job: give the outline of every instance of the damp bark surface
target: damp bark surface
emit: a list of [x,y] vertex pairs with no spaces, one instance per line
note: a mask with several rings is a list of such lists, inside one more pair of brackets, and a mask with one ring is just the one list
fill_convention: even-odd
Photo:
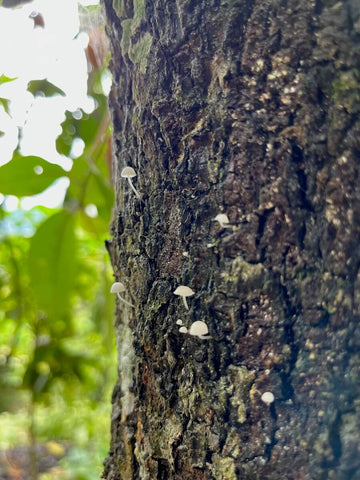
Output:
[[[113,393],[112,441],[103,476],[106,480],[165,479],[187,480],[355,480],[360,478],[360,292],[360,3],[356,0],[341,1],[317,0],[103,0],[111,48],[113,84],[110,99],[114,132],[114,181],[116,197],[109,249],[116,279],[126,285],[126,298],[135,308],[117,302],[115,329],[118,343],[119,379]],[[206,322],[211,338],[202,339],[179,331],[178,319],[188,328],[195,321]],[[187,299],[189,311],[173,292],[180,285],[187,285],[196,293]],[[132,180],[142,200],[138,199],[120,172],[128,165],[138,173]],[[230,224],[224,229],[214,218],[220,213],[227,214]],[[265,403],[261,397],[266,391],[274,394],[274,403]]]

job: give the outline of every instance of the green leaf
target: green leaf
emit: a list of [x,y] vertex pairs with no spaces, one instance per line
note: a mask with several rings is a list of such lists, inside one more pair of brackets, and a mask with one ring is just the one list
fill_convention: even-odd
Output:
[[1,75],[0,76],[0,85],[4,83],[10,82],[15,80],[19,77],[12,77],[14,78],[8,77],[7,76],[3,74]]
[[114,200],[113,191],[109,184],[105,180],[101,175],[92,172],[87,185],[86,192],[84,199],[84,205],[91,204],[95,204],[97,208],[99,214],[106,222],[110,222],[110,215]]
[[1,98],[0,96],[0,103],[3,107],[5,111],[8,115],[10,115],[9,110],[9,106],[10,100],[5,98]]
[[107,99],[105,95],[93,94],[92,96],[97,106],[92,113],[88,114],[81,109],[79,111],[81,114],[81,118],[74,118],[73,112],[67,111],[65,113],[65,120],[61,123],[62,132],[56,140],[56,147],[58,152],[67,156],[69,155],[74,138],[79,137],[84,141],[86,146],[85,150],[92,149],[92,144],[106,115],[107,109]]
[[65,92],[47,80],[43,79],[41,80],[32,80],[28,83],[27,90],[35,96],[40,96],[51,97],[57,95],[65,96]]
[[72,113],[68,111],[65,112],[66,120],[61,124],[62,128],[62,133],[56,138],[56,147],[58,152],[67,156],[69,155],[74,138],[79,137],[84,141],[87,146],[89,146],[95,137],[99,127],[98,119],[94,118],[94,114],[89,115],[80,110],[82,116],[81,119],[75,119]]
[[42,223],[32,238],[29,253],[29,265],[31,284],[40,308],[44,310],[51,319],[64,317],[70,312],[71,298],[71,293],[75,283],[76,265],[76,240],[74,228],[75,224],[73,216],[64,209],[49,218]]
[[88,163],[82,155],[81,157],[74,159],[73,165],[71,170],[69,173],[70,183],[69,187],[67,191],[66,197],[80,201],[83,199],[85,192],[87,183],[89,179],[90,171],[90,167]]
[[40,193],[47,188],[57,179],[67,174],[60,166],[50,163],[39,157],[33,156],[29,156],[23,157],[19,154],[15,154],[12,160],[6,164],[0,167],[0,192],[5,195],[11,194],[17,196],[29,196]]
[[[83,208],[90,204],[94,204],[98,211],[98,215],[97,219],[102,218],[101,227],[103,232],[106,231],[110,216],[114,200],[114,193],[109,181],[102,176],[96,166],[90,165],[84,156],[82,156],[74,160],[72,169],[69,174],[70,182],[66,197],[66,201],[70,201],[73,199],[78,199]],[[89,219],[89,216],[87,222],[85,217],[81,221],[85,220],[85,228],[90,231],[94,230],[94,225],[100,223],[95,219]]]
[[88,351],[81,353],[76,353],[68,352],[60,343],[57,339],[49,338],[48,343],[41,345],[36,345],[33,355],[32,362],[28,364],[27,368],[24,374],[22,387],[34,390],[36,394],[46,393],[57,378],[68,377],[72,375],[85,382],[84,368],[88,365],[92,366],[96,365],[96,359],[88,356]]

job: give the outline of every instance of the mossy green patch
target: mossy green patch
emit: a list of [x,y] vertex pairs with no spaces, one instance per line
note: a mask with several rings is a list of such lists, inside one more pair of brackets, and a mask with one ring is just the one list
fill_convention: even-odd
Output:
[[134,19],[137,18],[144,18],[145,16],[145,0],[134,0],[133,5],[134,3]]
[[124,53],[128,53],[130,45],[132,27],[134,20],[132,19],[126,19],[121,22],[122,27],[123,29],[121,43],[121,47]]
[[[123,31],[122,32],[121,47],[124,53],[127,53],[131,62],[140,66],[140,70],[144,73],[146,68],[148,54],[149,54],[152,42],[152,37],[147,31],[136,43],[132,43],[132,39],[138,31],[141,21],[145,16],[145,4],[144,0],[134,0],[134,16],[131,18],[124,19],[121,23]],[[117,2],[122,5],[121,0],[114,0],[114,3]]]
[[360,70],[354,69],[346,72],[341,72],[339,76],[333,83],[333,97],[336,105],[345,107],[351,114],[355,106],[359,104],[360,100]]
[[124,14],[124,1],[122,0],[113,0],[113,8],[118,16],[119,17],[123,16]]
[[140,65],[140,70],[145,73],[147,62],[147,58],[149,54],[151,48],[152,42],[152,36],[147,32],[138,42],[132,45],[129,50],[129,57],[132,62],[136,64]]
[[224,458],[217,454],[212,455],[213,467],[212,473],[215,479],[218,480],[225,480],[223,479],[232,480],[237,480],[235,469],[235,461],[231,458]]
[[211,158],[207,164],[209,177],[210,182],[215,184],[216,183],[218,174],[222,160],[221,154],[216,156]]
[[[263,285],[265,280],[264,273],[265,275],[265,270],[262,264],[253,264],[246,262],[243,258],[239,256],[233,260],[232,264],[229,270],[221,273],[221,277],[224,279],[227,284],[241,284],[242,288],[255,288]],[[229,289],[232,287],[229,285]]]
[[237,415],[237,419],[239,423],[244,423],[246,420],[246,404],[250,394],[249,394],[252,382],[254,381],[254,373],[250,371],[245,367],[240,367],[230,366],[229,369],[229,376],[231,380],[232,385],[234,386],[234,390],[230,401],[232,406],[236,411]]

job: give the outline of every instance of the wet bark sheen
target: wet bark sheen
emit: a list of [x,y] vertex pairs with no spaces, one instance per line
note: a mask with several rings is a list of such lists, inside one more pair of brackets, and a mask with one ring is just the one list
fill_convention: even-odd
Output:
[[[113,238],[108,244],[116,279],[124,283],[133,308],[117,303],[116,329],[119,353],[119,383],[114,390],[111,451],[105,463],[104,479],[346,480],[360,478],[359,434],[360,430],[359,359],[360,335],[360,164],[360,5],[358,1],[300,0],[104,0],[112,56],[113,86],[110,99],[114,126],[114,174],[116,193],[116,210],[112,227]],[[207,323],[212,338],[205,340],[179,332],[178,319],[188,327],[197,319]],[[143,200],[139,201],[119,172],[128,164],[138,172],[133,181]],[[181,284],[190,286],[196,294],[188,299],[189,312],[173,291]],[[220,212],[228,215],[232,227],[223,229],[213,218]],[[276,400],[268,406],[260,399],[264,392],[272,392]]]

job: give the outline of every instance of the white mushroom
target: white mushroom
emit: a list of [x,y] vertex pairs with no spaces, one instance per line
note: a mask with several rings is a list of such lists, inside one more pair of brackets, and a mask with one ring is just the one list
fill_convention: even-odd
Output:
[[190,288],[187,286],[182,285],[178,287],[177,287],[175,291],[173,292],[174,294],[182,297],[184,304],[186,309],[189,310],[188,303],[187,305],[186,297],[188,297],[194,295],[195,292]]
[[188,333],[188,329],[184,326],[182,326],[179,330],[180,333]]
[[261,399],[265,404],[269,405],[274,402],[275,398],[272,392],[264,392],[261,397]]
[[134,307],[134,305],[124,299],[120,294],[121,293],[126,291],[125,286],[120,282],[114,282],[111,287],[110,292],[111,293],[116,293],[119,299],[124,303],[129,306]]
[[183,321],[180,319],[179,318],[176,322],[176,324],[181,326],[182,324],[183,326]]
[[206,339],[211,337],[207,336],[208,332],[209,333],[208,327],[206,323],[202,321],[196,321],[192,323],[188,332],[190,335],[199,337],[201,339]]
[[214,219],[216,222],[217,220],[221,228],[232,228],[232,225],[229,224],[229,219],[227,215],[222,213],[219,213]]
[[139,193],[135,188],[132,182],[131,178],[133,178],[136,176],[136,172],[135,171],[132,167],[126,166],[121,172],[121,177],[123,178],[127,178],[128,181],[131,188],[135,194],[137,198],[141,200],[140,194]]

